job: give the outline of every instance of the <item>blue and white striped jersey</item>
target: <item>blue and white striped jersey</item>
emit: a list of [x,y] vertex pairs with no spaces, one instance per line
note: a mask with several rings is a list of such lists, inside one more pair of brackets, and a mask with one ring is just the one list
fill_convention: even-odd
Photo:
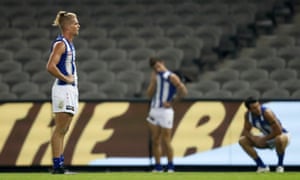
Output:
[[[252,116],[254,115],[250,112],[248,112],[248,119],[250,123],[251,124],[258,129],[265,135],[266,135],[270,134],[272,129],[268,121],[266,121],[264,116],[263,115],[267,108],[263,106],[261,106],[261,110],[262,114],[259,116]],[[287,132],[286,129],[282,128],[282,132]],[[280,121],[279,123],[281,124]]]
[[[51,49],[52,52],[54,43],[59,42],[57,41],[62,41],[65,43],[66,49],[65,53],[62,55],[60,60],[58,64],[57,63],[57,68],[65,75],[70,75],[70,74],[74,75],[74,78],[75,80],[73,85],[77,86],[77,82],[78,80],[77,76],[76,63],[75,65],[76,53],[75,48],[73,44],[74,43],[71,43],[65,38],[61,35],[59,35],[53,42]],[[66,85],[67,83],[58,79],[56,79],[55,83],[59,85]]]
[[167,71],[163,72],[160,72],[156,74],[156,88],[155,93],[152,99],[151,103],[151,107],[154,108],[159,108],[163,107],[163,102],[170,102],[174,96],[176,92],[176,87],[171,83],[169,78],[172,73],[171,71]]

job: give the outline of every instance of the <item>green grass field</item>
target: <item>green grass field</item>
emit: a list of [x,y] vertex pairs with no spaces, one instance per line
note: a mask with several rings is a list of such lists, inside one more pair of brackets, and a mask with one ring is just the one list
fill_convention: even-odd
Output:
[[260,174],[253,172],[183,172],[167,173],[133,172],[107,172],[91,173],[83,172],[73,175],[52,175],[48,173],[0,173],[0,180],[52,180],[57,179],[62,180],[66,180],[70,179],[75,180],[109,180],[260,180],[258,179],[267,180],[300,180],[300,172],[286,172],[281,174],[273,172],[268,173]]

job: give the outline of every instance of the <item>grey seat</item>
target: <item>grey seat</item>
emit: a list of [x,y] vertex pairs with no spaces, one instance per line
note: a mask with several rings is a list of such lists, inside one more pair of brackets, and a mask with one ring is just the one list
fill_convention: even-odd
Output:
[[[13,28],[24,29],[26,29],[34,27],[38,27],[38,23],[35,18],[35,17],[28,16],[18,17],[13,19],[11,23]],[[28,23],[29,22],[31,23]]]
[[257,64],[257,68],[259,68],[267,70],[269,73],[274,70],[279,69],[283,69],[285,66],[285,60],[279,57],[269,57],[271,58],[261,59]]
[[233,80],[225,82],[222,86],[222,89],[230,91],[233,94],[238,91],[245,89],[249,89],[250,85],[250,83],[246,81],[242,80]]
[[0,92],[0,99],[3,100],[16,100],[17,99],[17,95],[13,94],[15,93],[7,92]]
[[[300,72],[300,63],[299,58],[296,58],[292,59],[288,62],[287,67],[290,69],[292,69],[298,72]],[[300,74],[297,75],[300,76]]]
[[91,100],[98,100],[107,99],[107,95],[103,92],[98,91],[96,92],[92,92],[86,91],[88,92],[86,92],[81,93],[80,91],[79,99],[82,100],[88,101]]
[[119,82],[106,82],[108,83],[101,84],[100,88],[99,86],[99,91],[104,92],[107,96],[108,99],[119,99],[128,98],[126,97],[127,89],[127,85],[125,83]]
[[291,98],[298,99],[300,99],[300,90],[298,90],[294,92],[293,93],[291,96]]
[[300,90],[300,80],[298,79],[287,79],[289,80],[282,81],[279,86],[280,86],[280,88],[288,90],[290,93],[291,94],[296,91],[299,90]]
[[[211,80],[201,80],[198,82],[194,83],[192,90],[193,89],[194,89],[204,94],[211,91],[219,90],[220,88],[221,87],[219,82]],[[187,86],[189,87],[188,84]]]
[[156,51],[158,51],[165,48],[172,47],[174,46],[174,44],[173,40],[167,37],[160,37],[152,39],[147,42],[146,47],[150,48]]
[[278,87],[278,83],[276,81],[268,79],[262,79],[251,83],[251,88],[258,90],[261,94],[262,94],[267,91],[271,89],[274,89]]
[[49,82],[52,82],[53,84],[54,78],[54,77],[46,71],[40,71],[35,73],[34,73],[31,78],[31,81],[35,83],[40,85],[45,84]]
[[144,80],[144,76],[143,72],[131,70],[126,70],[128,71],[123,71],[117,74],[117,80],[121,82],[126,84],[127,86],[127,92],[126,94],[130,97],[134,97],[140,95],[142,87],[142,84]]
[[50,97],[45,94],[46,93],[40,92],[35,92],[29,91],[31,92],[27,92],[23,94],[19,97],[17,98],[20,100],[26,101],[39,100],[50,100]]
[[128,58],[133,61],[138,62],[142,61],[146,61],[148,62],[147,60],[151,57],[155,56],[155,51],[153,49],[147,48],[140,48],[133,50],[130,52],[129,53]]
[[283,81],[293,79],[297,79],[297,72],[295,70],[289,69],[279,69],[272,71],[270,75],[270,79],[277,81],[279,83]]
[[225,82],[233,80],[237,80],[239,77],[239,72],[231,69],[222,69],[218,71],[217,71],[213,74],[211,79],[215,81],[217,81],[221,84],[225,83]]
[[0,39],[3,43],[4,42],[14,39],[21,39],[23,34],[22,31],[16,28],[2,28],[0,31]]
[[92,92],[94,93],[98,91],[98,87],[97,84],[94,83],[89,81],[81,81],[78,85],[78,89],[80,94],[84,94],[88,92]]
[[[23,36],[27,41],[30,41],[36,39],[44,38],[49,39],[50,37],[50,31],[48,29],[44,28],[37,27],[35,28],[29,28],[29,29],[24,31]],[[50,41],[49,42],[50,44]]]
[[255,59],[247,58],[248,57],[244,58],[240,57],[242,58],[235,59],[226,64],[226,68],[233,69],[239,71],[241,73],[247,70],[251,69],[255,69],[257,66],[257,61]]
[[7,83],[0,82],[0,93],[9,92],[10,88],[9,85],[5,84]]
[[194,36],[199,38],[202,39],[204,47],[210,47],[208,48],[216,47],[218,44],[221,36],[223,32],[221,31],[223,30],[218,27],[213,25],[208,25],[210,26],[201,26],[195,30],[194,35]]
[[190,37],[192,36],[194,32],[193,29],[185,25],[176,25],[176,26],[166,30],[166,31],[165,35],[170,38],[175,42],[180,39],[183,38]]
[[110,63],[109,62],[108,69],[111,71],[117,73],[115,74],[120,73],[123,71],[131,71],[135,70],[136,66],[137,65],[133,62],[135,61],[127,60],[116,60],[118,61],[114,61]]
[[110,48],[105,50],[104,49],[101,53],[100,51],[99,59],[107,62],[110,62],[118,60],[122,60],[126,59],[127,53],[125,50],[117,48]]
[[262,69],[251,69],[247,70],[243,72],[241,72],[240,77],[240,79],[245,80],[251,83],[256,81],[259,80],[264,79],[268,79],[269,74],[268,73],[266,70]]
[[275,89],[270,89],[265,92],[262,94],[262,98],[273,99],[288,99],[290,96],[289,91],[288,91],[284,89],[278,88],[273,88]]
[[110,31],[109,32],[108,37],[109,37],[116,40],[116,41],[120,41],[119,40],[131,37],[134,37],[136,33],[136,30],[134,28],[126,27],[117,27],[115,28]]
[[266,59],[271,57],[275,57],[276,55],[276,50],[274,48],[268,47],[259,47],[261,48],[256,48],[251,51],[247,54],[244,54],[249,57],[257,60]]
[[277,57],[278,56],[288,61],[293,59],[296,58],[296,59],[298,58],[299,60],[300,56],[300,47],[298,46],[294,46],[292,47],[284,47],[279,49],[277,53]]
[[37,74],[36,73],[41,71],[45,71],[46,63],[45,61],[37,60],[31,60],[33,61],[26,62],[23,67],[24,71],[28,72],[31,75]]
[[117,47],[117,43],[116,40],[107,38],[100,38],[92,40],[91,40],[88,45],[90,48],[94,48],[93,49],[98,51],[99,52],[100,52],[107,49],[111,48],[115,48]]
[[80,49],[76,51],[76,60],[83,62],[84,61],[93,60],[98,58],[98,53],[97,51],[92,49],[87,48],[85,49]]
[[276,37],[270,40],[268,44],[268,46],[274,48],[278,50],[282,48],[289,47],[293,47],[295,44],[295,39],[293,37],[289,36],[276,36]]
[[4,48],[7,50],[14,51],[12,52],[17,52],[17,51],[25,49],[28,46],[27,41],[20,38],[15,38],[13,39],[12,39],[4,41],[3,45],[3,49]]
[[3,49],[1,49],[0,52],[0,63],[5,61],[9,61],[13,60],[13,53],[11,51]]
[[243,89],[239,90],[232,94],[234,99],[240,99],[244,100],[246,98],[251,96],[253,97],[260,98],[261,95],[259,91],[255,89],[249,88],[247,89]]
[[17,83],[12,86],[11,91],[11,92],[15,93],[18,97],[20,97],[24,94],[30,92],[38,92],[39,88],[38,85],[29,81],[25,81],[23,82]]
[[9,72],[17,71],[21,71],[22,67],[21,63],[14,61],[2,61],[4,62],[0,62],[0,74],[5,74]]
[[109,82],[114,82],[115,78],[115,74],[113,72],[107,71],[96,71],[91,73],[90,73],[88,77],[87,76],[87,81],[89,81],[97,84],[98,86],[104,83]]
[[221,99],[219,98],[223,99],[230,98],[232,97],[232,93],[230,91],[222,90],[213,90],[215,91],[210,91],[206,93],[203,97],[203,98],[214,99]]
[[186,97],[183,98],[186,99],[190,99],[201,98],[203,95],[203,93],[197,90],[193,89],[188,89],[188,93]]
[[118,47],[127,51],[128,52],[129,52],[135,49],[145,47],[146,42],[141,38],[133,37],[128,37],[130,38],[123,39],[119,41],[118,46]]
[[105,16],[96,21],[96,27],[103,28],[107,30],[107,31],[111,31],[115,28],[119,27],[122,22],[120,17],[114,16],[109,16],[105,17]]
[[145,27],[137,30],[136,35],[138,37],[142,38],[146,41],[160,37],[163,37],[164,35],[164,30],[162,28],[154,26],[153,27],[149,26],[151,27]]
[[181,23],[182,22],[182,18],[179,16],[174,14],[170,14],[170,15],[163,16],[157,19],[156,24],[160,27],[164,29],[167,29],[172,28]]
[[191,64],[194,59],[199,58],[201,54],[200,53],[203,46],[203,42],[201,39],[192,37],[186,37],[188,38],[183,38],[178,40],[175,44],[175,47],[181,49],[183,52],[183,63],[190,64]]
[[79,72],[82,71],[88,74],[89,74],[96,71],[103,71],[107,69],[108,67],[107,62],[95,59],[90,59],[92,60],[81,61],[83,62],[78,62],[79,66],[78,67]]
[[4,75],[2,79],[2,81],[6,83],[11,86],[18,83],[26,81],[29,81],[30,80],[30,76],[29,73],[21,71],[12,71],[14,72],[9,72],[5,74]]
[[49,39],[43,38],[39,38],[41,39],[34,39],[28,42],[28,47],[32,49],[38,50],[42,53],[49,52],[50,47],[51,43]]
[[14,60],[20,62],[22,64],[24,64],[30,61],[35,60],[40,60],[42,56],[41,52],[37,50],[30,48],[25,48],[27,49],[23,49],[17,52],[16,53],[14,57]]
[[98,28],[94,27],[88,28],[88,27],[86,28],[81,30],[80,33],[80,37],[87,40],[88,41],[94,40],[96,39],[103,38],[107,37],[107,33],[105,29]]
[[169,47],[170,48],[165,48],[160,50],[157,52],[157,56],[163,60],[167,67],[171,70],[175,70],[179,68],[181,63],[182,63],[183,55],[183,51],[181,49],[177,48]]

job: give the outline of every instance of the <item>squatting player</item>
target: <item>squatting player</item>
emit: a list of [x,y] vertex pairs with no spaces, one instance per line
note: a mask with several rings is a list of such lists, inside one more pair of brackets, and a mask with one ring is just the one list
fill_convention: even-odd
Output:
[[73,38],[78,35],[80,26],[77,17],[75,13],[63,11],[59,11],[57,14],[53,24],[53,26],[58,26],[62,34],[56,38],[52,44],[50,56],[48,60],[47,66],[47,70],[50,74],[56,78],[54,83],[52,87],[52,105],[53,111],[55,115],[54,119],[55,123],[55,128],[51,138],[52,153],[53,159],[53,174],[65,174],[67,173],[63,166],[64,160],[63,152],[64,146],[63,148],[65,134],[67,133],[69,127],[73,116],[76,112],[78,108],[78,99],[77,76],[76,68],[75,63],[75,49],[73,43]]
[[[269,167],[265,164],[259,156],[255,149],[256,148],[264,149],[268,148],[273,149],[275,148],[277,153],[278,159],[277,167],[275,172],[284,172],[284,168],[283,164],[285,152],[285,150],[289,142],[289,136],[287,130],[283,128],[280,122],[272,111],[268,108],[267,108],[260,104],[258,100],[252,97],[250,97],[245,100],[244,104],[248,110],[245,114],[245,118],[244,127],[242,134],[240,138],[239,143],[245,152],[256,162],[257,166],[257,172],[266,172],[270,171]],[[258,129],[262,132],[262,135],[255,135],[251,133],[252,126]]]

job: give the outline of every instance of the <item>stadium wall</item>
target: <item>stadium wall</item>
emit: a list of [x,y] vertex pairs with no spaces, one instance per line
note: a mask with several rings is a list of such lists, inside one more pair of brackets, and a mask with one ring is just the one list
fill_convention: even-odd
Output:
[[[154,161],[151,155],[149,133],[147,128],[146,119],[149,108],[149,101],[118,101],[80,102],[79,111],[73,121],[65,141],[65,164],[75,168],[100,170],[133,169],[145,170],[150,167]],[[174,106],[175,112],[174,132],[172,136],[172,142],[175,152],[174,164],[182,170],[207,170],[216,168],[228,170],[237,169],[248,169],[254,166],[253,162],[238,145],[238,140],[242,130],[245,108],[241,101],[214,101],[191,100],[178,103]],[[0,171],[6,171],[22,169],[29,170],[51,167],[51,157],[50,138],[54,125],[50,102],[32,102],[1,102],[0,107],[0,122],[1,126],[0,137]],[[265,105],[273,109],[283,124],[289,131],[292,137],[292,141],[287,149],[285,163],[290,169],[299,170],[300,160],[299,152],[300,144],[299,140],[300,120],[300,101],[265,101]],[[259,150],[260,154],[269,165],[274,166],[277,162],[275,151],[265,150]],[[166,158],[162,158],[162,163],[166,162]]]

